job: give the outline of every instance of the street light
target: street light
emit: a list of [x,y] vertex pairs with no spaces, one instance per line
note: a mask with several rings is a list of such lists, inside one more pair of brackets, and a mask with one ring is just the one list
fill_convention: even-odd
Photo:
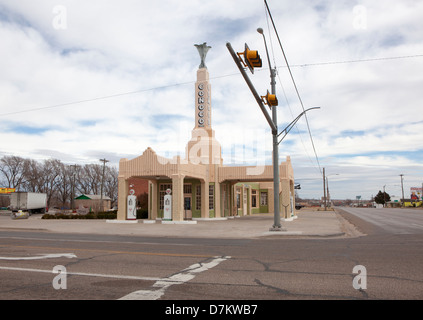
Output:
[[386,200],[386,195],[385,197],[386,194],[385,189],[386,185],[384,185],[383,188],[383,208],[385,208]]
[[[272,120],[276,129],[272,134],[273,138],[273,165],[274,199],[274,222],[272,230],[280,230],[281,228],[279,206],[279,168],[278,135],[277,116],[277,112],[276,107],[277,103],[272,106],[268,98],[267,100],[269,105],[272,111]],[[262,28],[258,28],[257,31],[259,33],[263,36],[268,63],[270,71],[271,85],[271,95],[273,95],[277,102],[276,95],[276,67],[272,70],[269,54],[265,37],[264,33]],[[268,93],[267,97],[270,95]]]
[[400,206],[404,207],[404,193],[403,182],[403,178],[404,174],[400,174],[399,176],[401,177],[401,181],[402,197],[402,205]]
[[328,177],[331,176],[336,175],[340,175],[338,173],[334,174],[326,175],[326,184],[327,196],[327,200],[329,204],[331,203],[329,190]]
[[[271,82],[271,93],[261,98],[258,94],[247,74],[245,70],[247,66],[253,74],[254,67],[261,67],[261,62],[256,62],[260,59],[257,51],[249,50],[247,43],[245,46],[245,51],[236,53],[229,42],[226,43],[227,48],[245,81],[253,95],[267,121],[271,129],[273,140],[273,170],[274,192],[274,223],[270,230],[271,231],[282,231],[279,209],[279,164],[278,145],[301,116],[311,109],[318,109],[316,108],[311,108],[304,111],[286,128],[278,135],[277,118],[277,114],[276,110],[277,102],[275,91],[276,91],[275,85],[276,67],[272,69],[266,42],[262,29],[258,27],[257,31],[263,35],[270,72]],[[272,110],[272,118],[269,114],[265,106],[266,103]],[[278,138],[281,133],[286,133],[279,142],[278,143]],[[251,63],[256,64],[250,68]],[[247,60],[252,59],[252,61]]]

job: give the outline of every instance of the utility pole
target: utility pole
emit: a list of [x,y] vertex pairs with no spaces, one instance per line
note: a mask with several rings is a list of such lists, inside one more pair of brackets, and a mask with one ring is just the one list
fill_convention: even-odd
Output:
[[400,174],[401,180],[402,197],[402,207],[404,207],[404,193],[403,182],[403,178],[404,174]]
[[103,201],[103,188],[104,182],[105,170],[105,166],[107,162],[110,162],[104,158],[105,159],[100,159],[99,161],[103,162],[103,169],[101,185],[101,192],[100,190],[101,195],[101,199],[100,203],[101,205],[101,210],[104,210]]
[[[271,231],[283,231],[280,220],[279,191],[279,185],[280,181],[279,172],[279,157],[278,148],[279,144],[284,138],[299,119],[303,115],[308,111],[314,109],[319,109],[319,107],[310,108],[305,110],[284,129],[278,135],[277,118],[277,112],[276,107],[278,103],[275,92],[276,90],[276,83],[275,79],[276,75],[276,66],[273,70],[271,67],[266,41],[262,29],[258,27],[257,31],[262,34],[265,44],[269,65],[271,81],[271,86],[272,94],[268,92],[266,96],[259,96],[244,68],[248,67],[253,74],[255,66],[256,68],[262,67],[261,59],[257,50],[250,50],[245,43],[245,51],[241,53],[235,53],[230,43],[226,43],[228,50],[255,99],[259,106],[269,125],[272,133],[273,147],[273,171],[274,193],[274,223],[270,230]],[[271,109],[272,113],[272,118],[269,114],[264,105],[268,105]],[[284,134],[280,141],[277,140],[281,134]],[[240,59],[242,55],[245,59]]]
[[331,208],[332,207],[331,204],[331,199],[329,191],[329,185],[328,176],[326,176],[326,190],[327,194],[326,192],[327,200],[327,207]]
[[325,168],[323,168],[323,185],[324,197],[323,195],[324,201],[324,205],[325,211],[327,211],[326,196],[326,183],[325,172]]
[[[276,130],[276,134],[272,134],[273,142],[273,165],[274,203],[274,222],[273,229],[277,230],[281,229],[280,216],[279,186],[280,181],[279,172],[279,167],[278,136],[277,113],[276,105],[274,106],[270,106],[272,113],[272,120],[275,126]],[[259,33],[263,36],[263,39],[267,56],[270,73],[271,83],[271,94],[276,96],[276,65],[274,69],[271,66],[267,45],[264,33],[262,28],[258,28],[257,31]]]
[[[270,229],[270,231],[282,231],[282,228],[280,220],[279,205],[279,174],[278,151],[278,133],[277,122],[273,121],[276,119],[276,108],[274,105],[272,108],[272,114],[273,118],[271,118],[264,106],[262,100],[256,91],[254,87],[240,62],[237,55],[233,49],[229,41],[226,45],[229,51],[240,71],[257,102],[265,117],[272,131],[273,141],[273,169],[274,191],[274,221],[273,225]],[[274,73],[271,68],[272,90],[273,93],[275,90],[274,79]],[[246,45],[246,50],[244,55],[247,55],[248,50]],[[247,61],[248,58],[246,56],[245,59]],[[269,63],[270,66],[270,60]]]
[[386,194],[385,189],[386,185],[384,185],[383,188],[383,198],[384,204],[383,202],[383,207],[385,207],[386,201],[386,195],[385,197]]
[[70,166],[72,169],[72,178],[71,197],[71,208],[72,212],[74,210],[74,206],[75,190],[75,178],[77,165],[70,165]]

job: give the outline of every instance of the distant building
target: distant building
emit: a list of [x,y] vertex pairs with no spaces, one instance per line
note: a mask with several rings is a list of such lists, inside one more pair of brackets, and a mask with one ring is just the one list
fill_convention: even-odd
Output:
[[81,206],[89,209],[89,212],[102,212],[110,210],[111,206],[111,201],[112,201],[110,197],[103,195],[103,197],[100,195],[83,194],[78,197],[75,198],[75,207],[77,208],[81,207]]

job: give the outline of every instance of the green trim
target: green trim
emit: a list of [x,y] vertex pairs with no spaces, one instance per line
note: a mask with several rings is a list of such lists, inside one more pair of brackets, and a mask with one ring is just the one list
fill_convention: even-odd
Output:
[[[269,212],[268,207],[269,197],[268,193],[268,189],[259,189],[259,197],[258,202],[259,200],[259,205],[260,213],[267,213]],[[267,205],[261,205],[261,195],[262,192],[265,193],[263,192],[267,193]]]
[[93,200],[85,195],[82,195],[74,199],[77,200]]

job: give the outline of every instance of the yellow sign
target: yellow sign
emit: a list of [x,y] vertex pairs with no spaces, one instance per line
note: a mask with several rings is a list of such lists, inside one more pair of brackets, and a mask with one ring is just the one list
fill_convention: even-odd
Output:
[[15,188],[0,188],[0,194],[6,194],[15,192]]

